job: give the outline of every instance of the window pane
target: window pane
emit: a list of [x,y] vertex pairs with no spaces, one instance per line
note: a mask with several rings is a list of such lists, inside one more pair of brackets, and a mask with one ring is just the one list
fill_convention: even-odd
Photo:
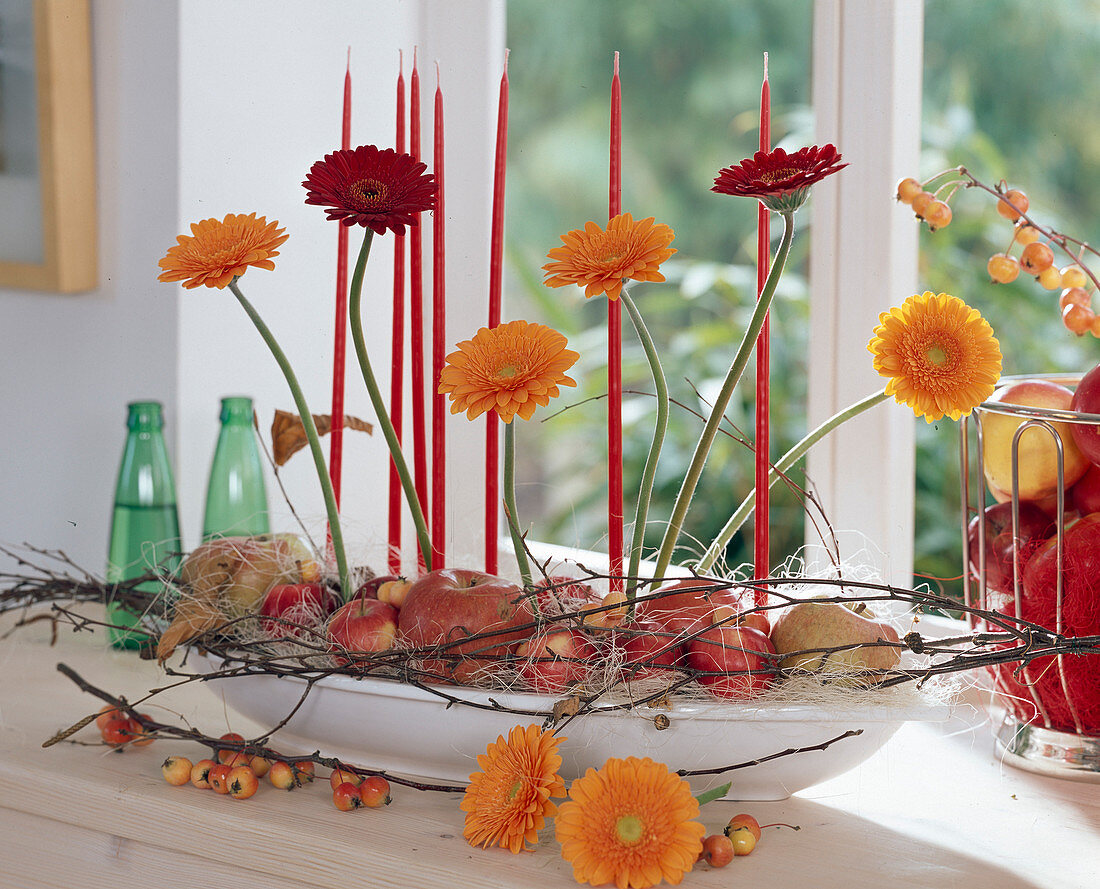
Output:
[[[607,219],[609,92],[614,51],[620,51],[623,106],[623,211],[671,225],[678,253],[662,267],[668,283],[640,286],[633,294],[659,348],[674,405],[657,479],[648,546],[655,546],[693,449],[702,424],[695,416],[725,375],[755,298],[755,203],[710,193],[717,170],[755,152],[763,52],[769,49],[774,141],[799,146],[811,141],[809,75],[812,0],[776,0],[766,3],[715,1],[665,6],[615,0],[546,3],[518,0],[507,5],[511,89],[507,220],[509,265],[506,317],[538,320],[560,329],[583,356],[574,375],[580,384],[518,429],[520,522],[542,541],[606,549],[606,303],[603,297],[586,301],[578,288],[548,289],[541,284],[541,265],[564,232]],[[773,311],[772,455],[780,453],[804,432],[807,316],[804,264],[808,240],[803,228]],[[624,311],[624,511],[630,524],[653,423],[653,389],[645,359]],[[708,544],[752,486],[752,457],[746,446],[727,436],[714,450],[689,520],[688,534]],[[782,557],[802,542],[802,510],[794,496],[777,493],[773,516],[773,559]],[[752,437],[752,372],[745,375],[727,414],[730,420]],[[749,558],[752,544],[737,538],[727,557],[733,565]]]
[[[1025,0],[988,0],[979,4],[926,0],[922,177],[962,164],[988,185],[1003,180],[1027,193],[1036,220],[1095,244],[1100,216],[1100,124],[1094,114],[1100,100],[1100,85],[1082,73],[1100,53],[1100,31],[1095,26],[1100,6],[1095,0],[1072,0],[1038,6]],[[952,197],[953,219],[947,228],[921,234],[921,285],[927,289],[952,292],[980,310],[993,326],[1002,345],[1005,374],[1087,371],[1100,354],[1092,336],[1076,338],[1060,324],[1059,289],[1046,290],[1025,273],[1010,284],[992,284],[985,269],[990,255],[1010,249],[1013,226],[997,214],[992,197],[970,189]],[[955,423],[918,424],[916,570],[941,577],[955,577],[962,571],[958,487],[957,427]],[[995,35],[995,39],[976,40],[978,34]],[[948,587],[958,595],[959,583],[952,581]],[[1070,261],[1060,254],[1059,266]]]

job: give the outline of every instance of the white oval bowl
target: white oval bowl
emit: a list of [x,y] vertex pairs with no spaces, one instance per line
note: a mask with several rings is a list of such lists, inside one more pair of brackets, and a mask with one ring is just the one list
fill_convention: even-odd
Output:
[[[567,782],[604,763],[610,757],[647,756],[674,769],[709,770],[766,758],[785,750],[820,745],[850,730],[861,730],[859,735],[838,740],[824,749],[783,756],[745,768],[689,778],[695,793],[732,781],[728,799],[777,800],[850,770],[876,752],[906,720],[939,721],[947,718],[950,709],[940,702],[826,709],[816,705],[774,705],[717,701],[674,700],[671,708],[642,707],[632,710],[598,710],[574,719],[562,730],[562,774]],[[386,679],[333,675],[317,681],[301,707],[273,739],[273,745],[288,753],[320,751],[345,762],[437,782],[465,784],[477,767],[476,756],[516,725],[542,721],[560,696],[449,686],[439,688],[443,693],[485,708],[452,704],[428,690]],[[298,702],[307,683],[300,678],[255,674],[214,680],[206,684],[232,709],[266,727],[280,723]],[[191,650],[187,658],[205,671],[217,670],[221,661]],[[668,717],[668,728],[658,729],[654,720],[660,713]],[[529,717],[492,708],[500,706],[530,712]]]

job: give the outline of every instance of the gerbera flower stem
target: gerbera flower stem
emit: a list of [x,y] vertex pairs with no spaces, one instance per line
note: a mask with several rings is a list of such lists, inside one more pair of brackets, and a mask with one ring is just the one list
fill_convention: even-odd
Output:
[[361,296],[363,280],[374,232],[367,227],[352,277],[349,296],[349,311],[353,343],[367,390],[378,421],[381,427],[402,486],[415,526],[420,551],[427,571],[432,571],[432,549],[427,524],[395,430],[371,367],[364,339],[361,315]]
[[523,585],[526,589],[533,584],[523,538],[519,528],[515,494],[515,422],[504,423],[503,474],[503,481],[505,505],[510,533]]
[[[636,331],[650,366],[655,388],[657,411],[652,441],[641,479],[628,563],[628,577],[634,578],[638,576],[644,543],[644,537],[657,465],[667,428],[669,412],[669,401],[667,385],[657,350],[640,314],[625,286],[619,295]],[[633,600],[636,595],[637,587],[632,585],[627,590],[628,600]]]
[[747,364],[766,316],[792,244],[794,232],[794,211],[781,213],[784,224],[782,239],[764,287],[743,338],[711,411],[678,494],[658,554],[654,578],[660,579],[668,568],[690,504],[710,450],[722,421],[726,407]]
[[333,551],[336,559],[341,589],[344,596],[348,599],[352,594],[338,510],[331,482],[315,425],[303,393],[288,359],[272,333],[256,310],[240,290],[235,276],[228,285],[268,346],[283,373],[303,424],[318,475],[327,511]]
[[[789,471],[816,443],[842,424],[888,399],[886,392],[877,392],[853,404],[826,420],[787,451],[769,470],[769,489],[785,473]],[[704,573],[709,571],[722,554],[729,541],[754,510],[754,494],[750,494],[742,502],[710,545],[696,566],[696,570]]]

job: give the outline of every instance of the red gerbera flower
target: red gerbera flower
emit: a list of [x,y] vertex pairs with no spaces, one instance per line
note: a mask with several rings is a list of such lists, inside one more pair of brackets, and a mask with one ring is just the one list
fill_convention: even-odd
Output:
[[398,234],[404,234],[405,225],[417,225],[417,214],[434,208],[437,185],[432,175],[425,172],[427,166],[410,155],[389,149],[381,150],[375,145],[365,145],[352,149],[335,151],[313,165],[303,185],[308,191],[306,203],[326,207],[327,218],[348,226],[359,224],[382,235],[387,228]]
[[798,209],[806,200],[811,185],[846,166],[834,145],[828,144],[822,147],[815,146],[804,148],[789,156],[781,147],[768,152],[758,151],[753,158],[745,158],[739,165],[721,169],[711,190],[718,193],[758,198],[770,210],[788,213]]

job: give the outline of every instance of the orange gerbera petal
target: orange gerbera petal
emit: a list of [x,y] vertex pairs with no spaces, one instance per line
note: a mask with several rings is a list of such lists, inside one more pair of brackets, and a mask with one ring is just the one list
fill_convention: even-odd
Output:
[[604,293],[613,300],[618,298],[625,279],[660,282],[665,280],[658,270],[662,262],[678,251],[668,246],[676,235],[668,225],[654,223],[653,216],[634,223],[631,214],[622,214],[611,219],[605,230],[593,221],[586,223],[584,231],[574,230],[561,237],[564,246],[550,250],[547,257],[555,261],[542,266],[547,276],[544,284],[553,288],[574,284],[585,287],[585,298]]
[[691,870],[701,850],[705,827],[695,820],[700,810],[688,784],[664,765],[648,759],[609,759],[600,770],[589,769],[585,776],[572,782],[569,801],[561,805],[555,821],[556,836],[562,847],[562,856],[573,865],[575,881],[600,885],[612,882],[620,889],[645,889],[663,880],[675,885]]
[[470,340],[459,343],[455,352],[447,356],[446,363],[440,374],[438,393],[450,395],[452,413],[465,412],[471,421],[489,410],[495,410],[506,424],[517,414],[524,419],[530,419],[536,407],[545,405],[559,394],[558,386],[575,386],[576,382],[564,373],[579,359],[579,353],[566,349],[567,339],[554,329],[539,324],[518,320],[491,328],[483,328]]
[[471,845],[486,847],[496,844],[515,853],[525,850],[527,843],[536,844],[538,832],[558,808],[550,799],[565,797],[564,783],[558,772],[562,760],[556,749],[563,739],[532,725],[513,727],[507,740],[501,735],[477,760],[480,770],[472,774],[460,807],[466,814],[464,836]]
[[278,255],[276,248],[289,238],[274,220],[270,223],[252,213],[248,215],[227,214],[222,221],[212,218],[191,224],[192,236],[182,235],[177,238],[177,245],[169,249],[165,257],[159,261],[159,266],[165,270],[157,279],[166,282],[182,281],[185,288],[191,289],[201,285],[222,289],[252,266],[269,270],[275,269],[270,259]]
[[930,424],[946,415],[957,420],[987,399],[993,392],[1001,371],[1002,360],[999,344],[992,329],[979,312],[952,295],[926,293],[908,298],[903,305],[880,315],[880,323],[867,347],[874,356],[874,368],[880,375],[890,378],[885,391],[899,403],[907,404]]

